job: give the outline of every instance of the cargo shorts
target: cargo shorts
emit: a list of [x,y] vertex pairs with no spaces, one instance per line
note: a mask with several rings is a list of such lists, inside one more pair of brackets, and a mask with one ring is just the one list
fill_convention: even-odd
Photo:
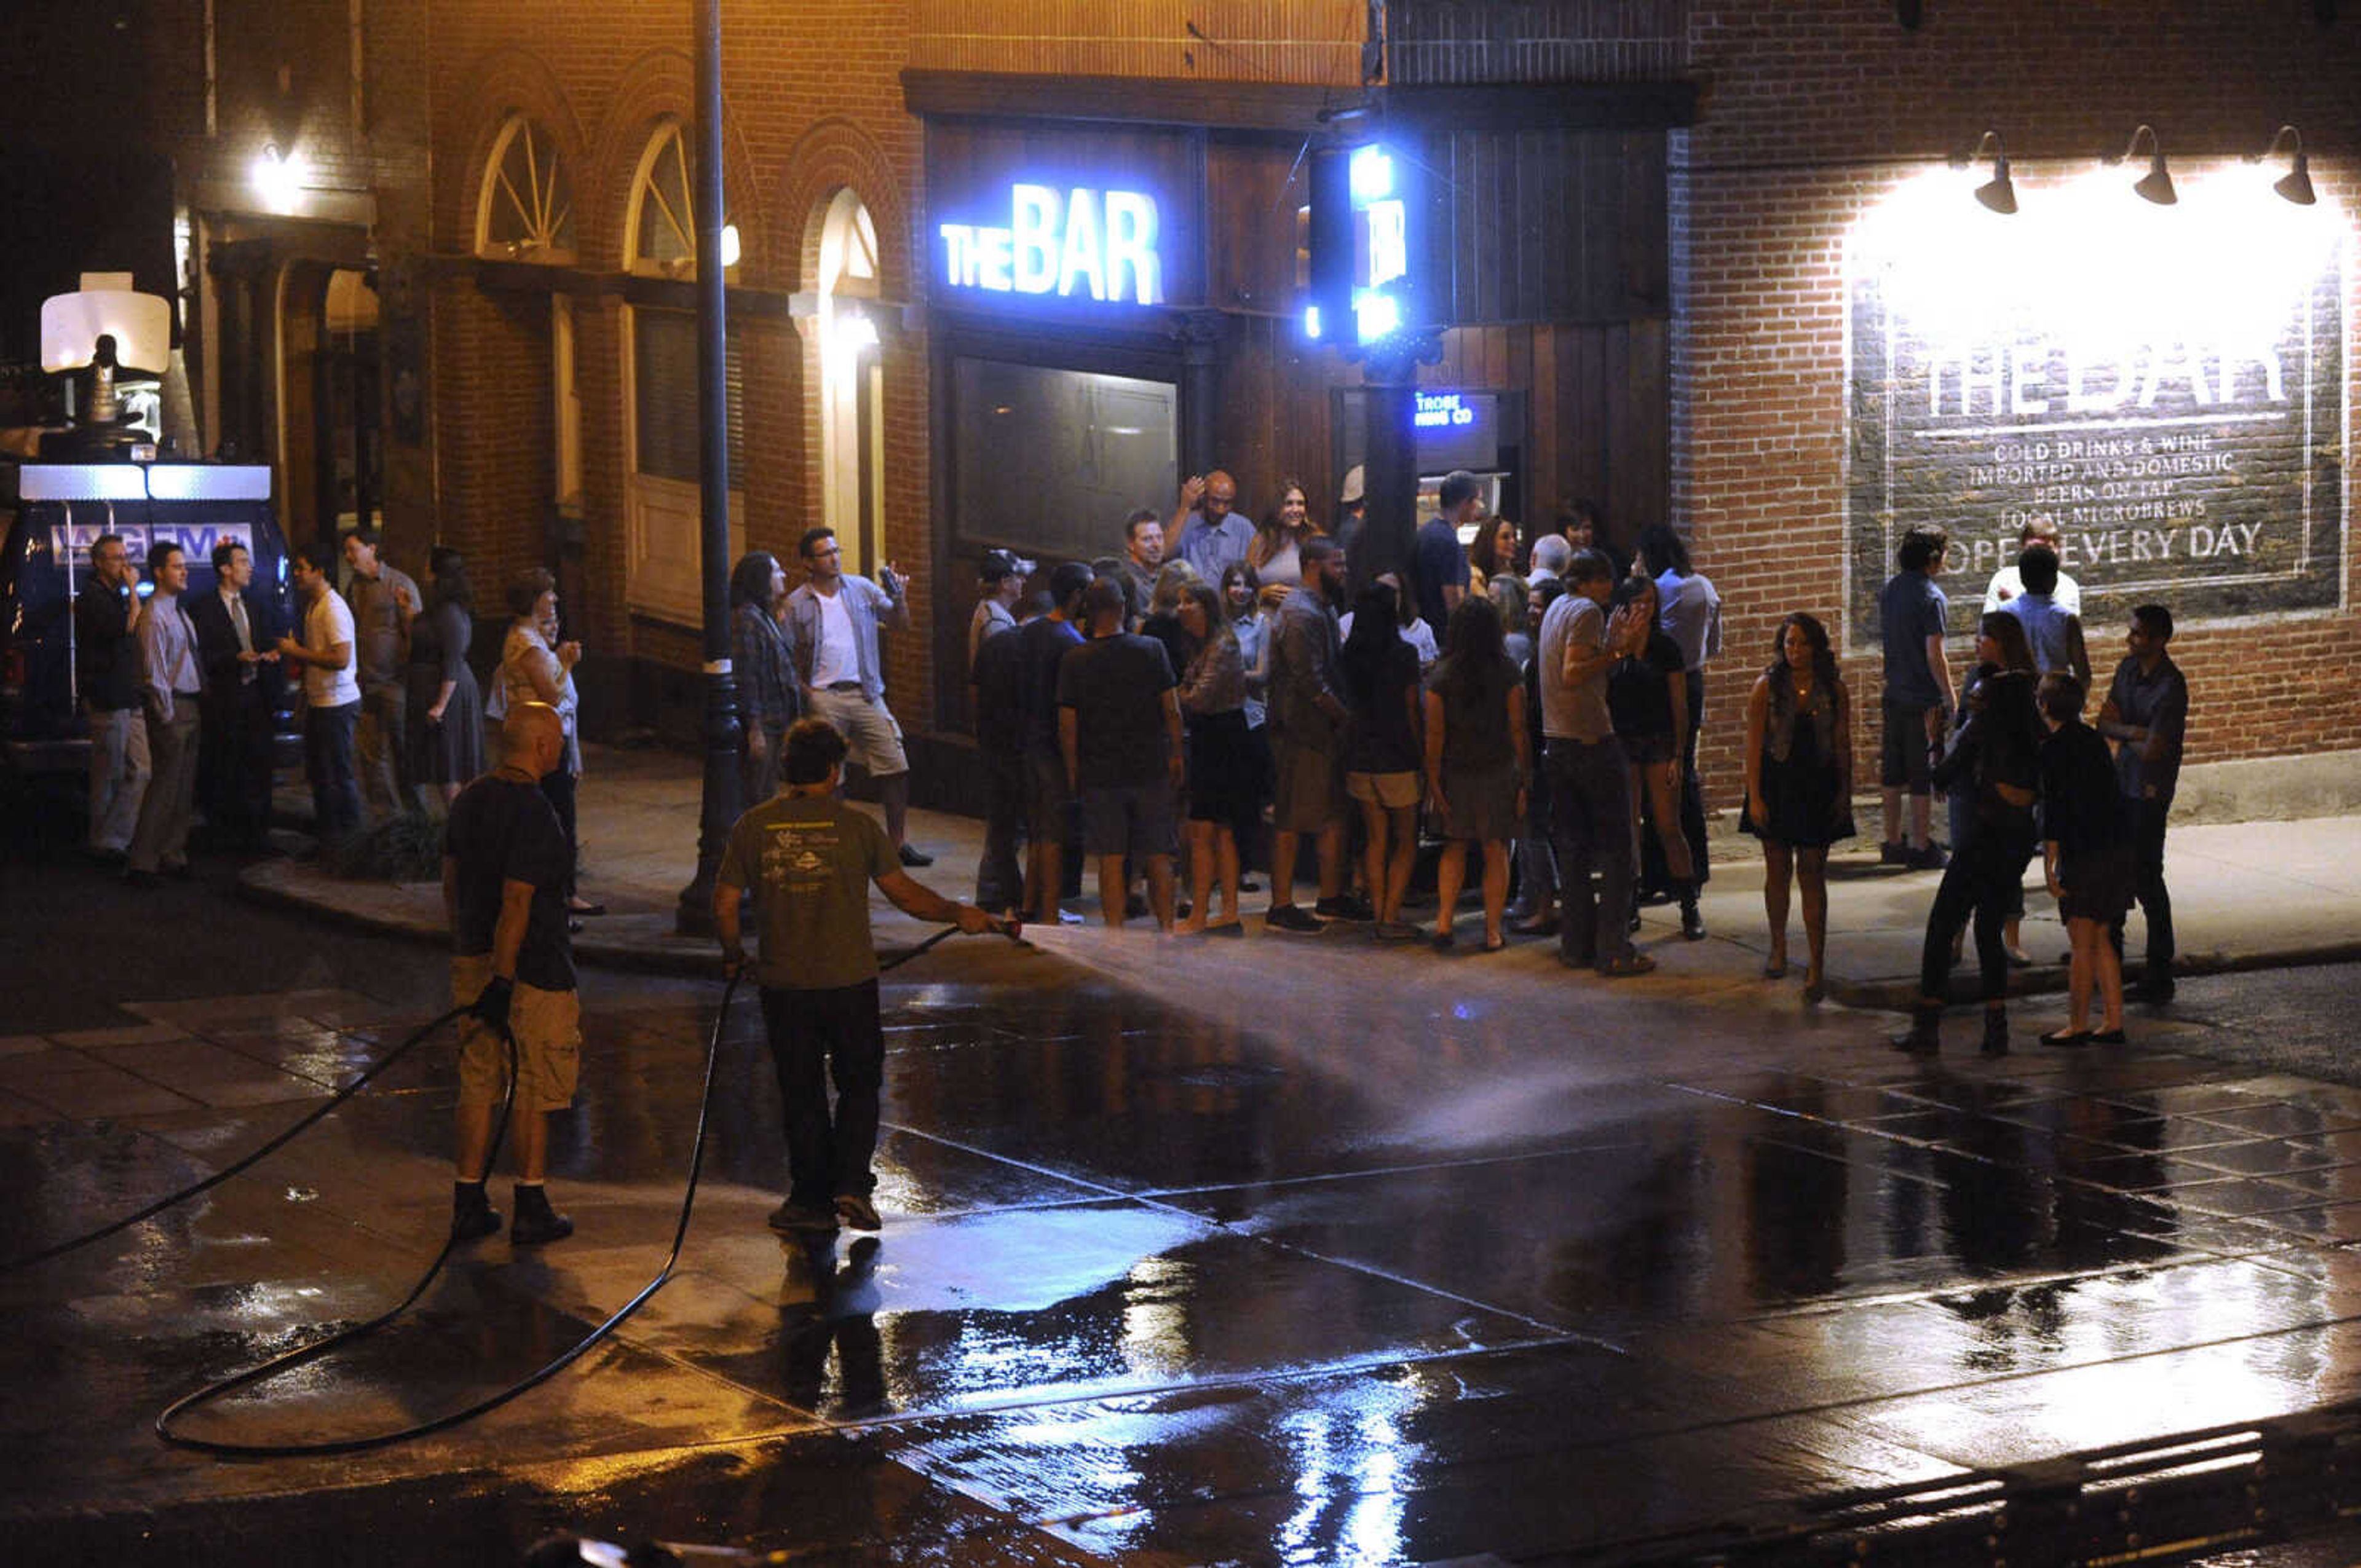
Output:
[[[510,1025],[516,1043],[519,1075],[514,1104],[517,1113],[569,1109],[577,1091],[580,1043],[578,996],[574,990],[547,991],[519,981],[513,987]],[[501,1100],[508,1081],[508,1051],[500,1036],[475,1017],[461,1019],[460,1104],[468,1105],[496,1104]],[[491,980],[492,965],[489,954],[456,956],[450,960],[454,1005],[471,1005]]]

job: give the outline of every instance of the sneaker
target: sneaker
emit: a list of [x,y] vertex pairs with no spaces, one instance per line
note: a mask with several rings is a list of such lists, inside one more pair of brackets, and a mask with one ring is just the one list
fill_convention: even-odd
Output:
[[1331,898],[1321,898],[1314,905],[1314,914],[1317,917],[1359,923],[1370,923],[1375,917],[1373,905],[1365,894],[1346,894]]
[[2009,1049],[2007,1019],[2004,1009],[1986,1008],[1983,1016],[1983,1030],[1980,1048],[1982,1054],[1990,1057],[2006,1055]]
[[1904,842],[1881,842],[1879,859],[1880,865],[1906,865],[1909,861],[1909,851]]
[[1948,864],[1949,856],[1940,845],[1930,842],[1925,848],[1909,851],[1905,862],[1910,869],[1920,871],[1940,871]]
[[897,857],[904,867],[919,868],[932,866],[935,858],[924,852],[906,841],[897,849]]
[[1305,934],[1316,934],[1324,929],[1324,923],[1292,903],[1272,906],[1266,914],[1265,924],[1267,929]]
[[1911,1027],[1904,1035],[1891,1037],[1889,1042],[1895,1049],[1913,1055],[1936,1055],[1939,1049],[1939,1022],[1942,1012],[1939,1008],[1920,1006],[1913,1009]]
[[1681,909],[1681,933],[1686,939],[1695,941],[1703,939],[1708,934],[1698,905],[1693,901],[1683,905]]
[[835,1214],[845,1226],[858,1231],[873,1232],[881,1228],[881,1218],[867,1194],[839,1194],[834,1201]]
[[766,1223],[770,1229],[782,1234],[799,1233],[833,1233],[840,1227],[836,1211],[827,1205],[801,1204],[789,1201],[783,1202],[767,1216]]
[[575,1227],[570,1218],[551,1209],[544,1188],[520,1186],[515,1189],[516,1217],[511,1226],[511,1244],[519,1245],[536,1245],[565,1239],[572,1234]]

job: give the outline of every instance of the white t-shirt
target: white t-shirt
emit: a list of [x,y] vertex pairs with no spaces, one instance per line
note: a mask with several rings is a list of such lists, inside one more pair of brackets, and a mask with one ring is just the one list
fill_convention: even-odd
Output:
[[304,645],[308,651],[324,654],[341,642],[347,648],[346,658],[341,668],[331,669],[306,663],[302,680],[308,705],[314,707],[337,707],[361,700],[356,672],[356,639],[354,620],[341,595],[329,590],[319,595],[304,611]]
[[[1987,613],[1997,611],[2009,600],[2025,593],[2019,567],[2012,564],[1997,569],[1988,586],[1982,609]],[[2061,571],[2051,599],[2067,613],[2080,616],[2080,587],[2074,579]]]
[[820,638],[813,658],[811,684],[823,690],[834,684],[859,679],[858,652],[849,610],[843,601],[843,589],[835,594],[815,593],[820,610]]

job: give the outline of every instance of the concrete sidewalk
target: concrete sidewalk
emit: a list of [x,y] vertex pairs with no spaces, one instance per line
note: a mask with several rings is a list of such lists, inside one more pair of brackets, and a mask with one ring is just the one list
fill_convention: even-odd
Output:
[[[2183,974],[2281,966],[2361,958],[2361,816],[2293,821],[2191,825],[2171,830],[2167,861]],[[700,783],[695,758],[666,751],[590,748],[577,798],[585,895],[609,906],[575,940],[582,961],[617,969],[697,975],[714,972],[713,944],[675,934],[676,904],[694,870]],[[1878,866],[1873,828],[1830,861],[1829,986],[1833,999],[1854,1006],[1903,1008],[1916,993],[1920,939],[1938,875]],[[1702,903],[1710,936],[1701,944],[1680,941],[1671,908],[1649,909],[1641,941],[1662,963],[1653,983],[1715,991],[1759,976],[1768,940],[1763,901],[1763,867],[1752,841],[1731,834],[1716,841],[1714,873]],[[239,879],[247,895],[369,929],[435,943],[446,937],[437,885],[335,880],[310,863],[274,859],[246,867]],[[950,896],[972,897],[983,835],[978,819],[913,809],[910,840],[937,858],[917,878]],[[2029,870],[2022,946],[2037,962],[2012,978],[2015,991],[2062,990],[2067,938],[2035,863]],[[873,918],[881,951],[903,952],[934,932],[873,893]],[[1248,894],[1246,940],[1301,944],[1305,938],[1265,936],[1257,917],[1269,894]],[[1334,926],[1317,941],[1329,948],[1368,948],[1366,927]],[[1800,913],[1791,914],[1789,989],[1801,985],[1804,947]],[[1066,939],[1085,944],[1099,934],[1093,891],[1086,882],[1087,924]],[[1955,997],[1971,992],[1973,953],[1954,974]],[[1512,947],[1529,959],[1545,959],[1553,944],[1522,939]],[[1427,953],[1385,948],[1389,964],[1421,964]],[[1479,931],[1474,909],[1461,909],[1463,943]],[[2134,914],[2131,949],[2138,954],[2140,916]]]

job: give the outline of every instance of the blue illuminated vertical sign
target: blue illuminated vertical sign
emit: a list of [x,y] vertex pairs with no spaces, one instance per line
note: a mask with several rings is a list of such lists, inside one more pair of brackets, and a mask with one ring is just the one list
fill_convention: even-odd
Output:
[[1416,168],[1400,149],[1382,143],[1316,156],[1312,170],[1312,302],[1304,314],[1304,331],[1310,338],[1332,337],[1349,351],[1383,343],[1417,325],[1413,258],[1419,247]]

